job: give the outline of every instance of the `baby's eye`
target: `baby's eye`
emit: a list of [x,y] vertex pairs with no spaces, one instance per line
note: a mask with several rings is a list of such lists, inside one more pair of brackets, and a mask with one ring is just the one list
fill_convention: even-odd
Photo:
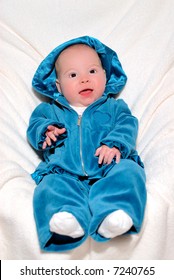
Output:
[[88,72],[90,72],[90,74],[95,74],[97,72],[96,69],[92,69]]
[[69,76],[70,78],[74,78],[78,75],[75,73],[70,73]]

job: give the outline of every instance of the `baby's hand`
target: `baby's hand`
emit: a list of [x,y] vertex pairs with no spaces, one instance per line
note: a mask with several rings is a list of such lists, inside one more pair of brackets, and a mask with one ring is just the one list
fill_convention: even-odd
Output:
[[118,148],[115,147],[111,148],[107,147],[109,146],[103,145],[97,149],[95,155],[99,157],[98,162],[100,164],[110,164],[112,161],[115,156],[116,158],[116,163],[119,163],[120,162],[121,154]]
[[53,142],[57,141],[57,137],[65,132],[67,130],[64,128],[59,128],[52,125],[49,125],[47,128],[47,130],[45,134],[46,136],[44,143],[43,141],[42,149],[44,149],[48,146],[51,146],[52,145],[52,141],[55,141]]

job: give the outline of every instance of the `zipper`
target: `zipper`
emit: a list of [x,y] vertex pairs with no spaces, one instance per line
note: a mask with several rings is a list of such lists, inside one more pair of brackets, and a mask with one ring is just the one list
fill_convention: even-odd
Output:
[[[82,170],[84,174],[84,176],[88,176],[88,175],[85,170],[84,165],[84,163],[82,153],[82,140],[81,125],[81,120],[82,116],[80,115],[78,115],[78,119],[77,124],[79,126],[80,138],[80,155]],[[56,98],[56,102],[61,105],[61,106],[66,108],[69,109],[69,107],[63,104],[58,100]],[[72,108],[70,109],[72,110],[77,114]]]
[[82,135],[81,122],[82,116],[80,115],[79,114],[77,124],[79,128],[80,140],[80,156],[82,168],[83,172],[85,176],[89,176],[88,175],[85,170],[83,158],[82,151]]
[[[82,149],[82,138],[81,123],[82,116],[80,115],[79,114],[77,124],[79,128],[80,140],[80,155],[82,170],[84,174],[84,176],[86,176],[87,178],[88,175],[86,171],[85,170],[83,158]],[[105,102],[106,98],[103,97],[102,102],[100,98],[100,101],[99,99],[92,104],[92,106],[96,106],[98,103],[102,103],[101,104]],[[63,107],[68,108],[66,109],[70,109],[69,107],[69,106],[66,105],[62,103],[57,99],[54,100]],[[75,111],[72,108],[71,107],[71,110]]]

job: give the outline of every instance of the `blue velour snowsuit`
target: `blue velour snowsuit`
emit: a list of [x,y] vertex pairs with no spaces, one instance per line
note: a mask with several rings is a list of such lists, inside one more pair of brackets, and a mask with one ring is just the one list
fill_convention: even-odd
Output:
[[[73,249],[78,246],[90,235],[94,240],[101,242],[109,240],[99,235],[97,231],[100,224],[107,215],[116,210],[121,209],[125,211],[132,219],[134,224],[128,233],[135,233],[140,231],[143,219],[146,200],[145,177],[143,164],[135,149],[138,125],[137,120],[131,113],[128,107],[124,101],[120,99],[116,99],[112,96],[119,93],[125,85],[127,78],[115,52],[95,38],[84,36],[64,43],[53,50],[43,61],[38,68],[34,76],[32,84],[35,90],[40,93],[51,98],[51,103],[41,103],[34,111],[30,119],[29,127],[27,132],[28,138],[32,146],[37,150],[42,150],[42,146],[48,125],[54,125],[60,128],[65,127],[67,131],[58,137],[57,141],[43,151],[43,160],[32,175],[38,186],[35,188],[33,204],[34,206],[34,213],[41,249],[49,251],[61,251]],[[55,62],[61,51],[71,45],[79,43],[83,43],[88,45],[95,49],[99,56],[106,72],[107,82],[105,91],[100,99],[88,106],[81,117],[70,107],[67,101],[62,94],[58,92],[55,83],[56,79]],[[75,216],[86,234],[83,237],[75,238],[60,235],[50,232],[49,227],[49,222],[53,214],[62,211],[70,212]],[[94,155],[97,148],[104,144],[110,147],[118,147],[121,153],[121,159],[117,165],[114,159],[110,165],[98,165],[98,158]]]

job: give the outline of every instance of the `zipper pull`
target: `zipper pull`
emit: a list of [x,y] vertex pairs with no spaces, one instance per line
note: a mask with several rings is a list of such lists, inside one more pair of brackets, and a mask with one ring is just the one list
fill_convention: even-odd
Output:
[[77,125],[80,126],[81,122],[81,120],[82,116],[80,114],[78,117]]

